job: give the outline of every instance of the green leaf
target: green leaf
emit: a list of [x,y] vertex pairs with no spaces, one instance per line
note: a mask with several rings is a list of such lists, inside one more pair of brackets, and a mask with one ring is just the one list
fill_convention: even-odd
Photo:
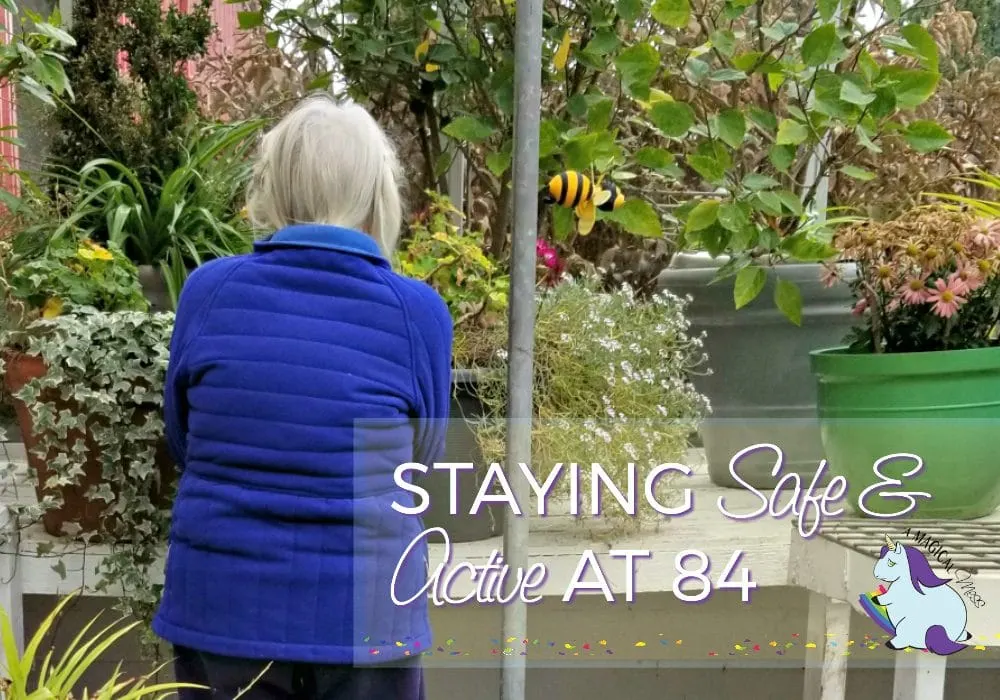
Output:
[[778,309],[793,323],[798,326],[801,326],[802,320],[802,297],[798,286],[793,282],[783,280],[779,278],[775,287],[774,298],[774,302]]
[[667,27],[675,29],[682,29],[686,28],[690,20],[691,12],[691,6],[689,0],[655,0],[651,9],[651,13],[654,19],[661,24]]
[[680,138],[686,135],[695,123],[695,114],[692,108],[686,103],[674,101],[662,101],[653,105],[649,113],[650,120],[664,135],[674,138]]
[[701,84],[707,77],[711,71],[711,67],[709,63],[697,58],[689,58],[685,65],[685,72],[690,81],[696,85]]
[[564,207],[552,207],[552,212],[553,232],[557,240],[566,240],[575,231],[575,225],[574,214],[572,210]]
[[750,224],[750,220],[746,213],[740,205],[734,202],[727,202],[720,205],[717,217],[719,224],[729,231],[736,233],[740,232],[747,228]]
[[821,20],[824,22],[828,22],[834,17],[840,0],[818,0],[817,4],[817,8],[819,11]]
[[926,120],[920,120],[909,124],[904,132],[904,138],[913,149],[921,153],[928,153],[947,146],[954,138],[950,133],[934,121]]
[[725,164],[721,162],[715,157],[703,155],[692,155],[687,157],[687,163],[693,169],[705,180],[711,184],[717,184],[722,182],[725,178],[726,170]]
[[444,134],[458,141],[462,141],[472,143],[482,143],[492,136],[497,131],[493,127],[483,122],[477,118],[469,116],[462,116],[455,119],[441,130]]
[[656,171],[662,171],[675,167],[675,157],[669,152],[663,149],[655,147],[644,147],[634,154],[634,159],[637,164],[643,167]]
[[778,125],[777,119],[773,113],[769,111],[755,107],[752,107],[749,112],[750,119],[763,130],[769,133],[773,133],[777,129]]
[[774,192],[760,192],[755,195],[755,200],[757,209],[773,216],[781,216],[783,213],[781,198]]
[[787,252],[798,261],[810,263],[825,261],[838,254],[838,249],[828,243],[811,238],[805,231],[789,237],[782,241],[781,248]]
[[685,231],[689,233],[703,230],[713,225],[718,219],[720,208],[720,202],[716,200],[707,200],[700,203],[692,210],[688,216],[685,227]]
[[650,84],[655,77],[660,67],[660,56],[656,49],[649,43],[638,43],[622,51],[615,60],[615,66],[627,91],[633,96],[641,98],[648,96]]
[[808,66],[817,67],[832,62],[838,54],[838,46],[841,51],[843,46],[838,37],[835,24],[824,24],[811,32],[804,40],[801,49],[802,60]]
[[899,107],[908,108],[916,107],[927,101],[933,94],[936,89],[941,76],[935,72],[920,70],[903,70],[891,72],[883,71],[886,75],[891,77],[894,83],[890,89],[895,98],[896,103]]
[[875,173],[854,165],[845,165],[839,170],[847,176],[860,181],[869,181],[874,180],[877,176]]
[[928,31],[919,24],[913,23],[903,27],[900,33],[915,50],[923,66],[928,70],[934,73],[939,73],[939,59],[937,43]]
[[511,165],[512,157],[510,152],[497,152],[486,155],[486,164],[490,171],[498,178],[502,176]]
[[840,94],[840,99],[851,104],[863,107],[868,105],[876,99],[876,95],[865,91],[863,88],[854,81],[849,79],[845,79],[842,84]]
[[591,130],[596,131],[600,131],[606,129],[609,125],[611,121],[614,109],[614,101],[609,98],[600,98],[591,104],[588,111],[588,125]]
[[274,30],[266,33],[265,38],[265,43],[268,48],[274,49],[278,47],[279,41],[281,37],[280,31]]
[[617,12],[620,18],[626,22],[632,23],[641,16],[643,5],[642,0],[618,0],[617,5]]
[[759,191],[771,189],[778,186],[779,182],[769,176],[753,173],[746,176],[742,182],[743,186],[752,191]]
[[776,140],[777,145],[787,145],[796,146],[801,144],[806,141],[809,136],[809,131],[806,125],[790,119],[783,119],[779,125]]
[[616,144],[612,133],[605,131],[596,133],[587,133],[568,140],[563,148],[566,165],[573,169],[586,170],[592,167],[599,158],[617,158],[620,154],[620,149]]
[[712,45],[719,53],[728,58],[732,56],[735,50],[737,43],[736,35],[730,30],[716,30],[711,34],[709,39]]
[[780,200],[783,206],[792,214],[796,216],[803,216],[804,210],[800,197],[794,193],[787,190],[780,190],[775,193]]
[[780,42],[793,35],[798,31],[798,24],[794,22],[789,22],[779,21],[772,26],[762,27],[762,33],[768,38],[775,42]]
[[874,143],[864,127],[859,125],[855,131],[855,135],[861,145],[867,150],[874,153],[881,153],[882,149]]
[[634,235],[647,238],[658,238],[663,236],[661,220],[659,215],[649,202],[639,199],[628,199],[619,208],[609,212],[603,213],[603,218],[617,223],[628,232]]
[[727,68],[714,71],[708,76],[710,80],[718,82],[734,82],[743,80],[747,78],[747,75],[743,72],[735,69]]
[[880,3],[891,19],[898,20],[902,15],[903,11],[902,0],[880,0]]
[[541,122],[539,138],[539,157],[544,158],[557,152],[559,148],[559,139],[561,131],[560,125],[556,120],[546,119]]
[[237,13],[238,22],[240,30],[247,30],[256,28],[262,26],[264,22],[264,13],[261,11],[241,11]]
[[755,265],[742,268],[737,274],[734,283],[734,300],[736,309],[742,308],[749,304],[757,298],[765,286],[767,278],[767,274],[765,268]]
[[60,44],[67,47],[71,47],[76,45],[75,39],[67,32],[61,28],[45,22],[35,23],[35,29],[38,33],[48,37],[54,40]]
[[869,83],[874,82],[879,75],[880,69],[879,65],[867,50],[862,50],[859,55],[858,64],[862,75]]
[[735,149],[739,147],[744,141],[746,134],[746,122],[742,112],[736,109],[729,109],[719,114],[717,122],[719,132],[719,136],[726,144]]

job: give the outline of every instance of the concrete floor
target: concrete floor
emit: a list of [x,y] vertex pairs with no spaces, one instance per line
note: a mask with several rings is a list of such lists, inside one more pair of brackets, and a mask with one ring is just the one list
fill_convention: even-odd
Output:
[[[823,645],[824,640],[806,640],[807,594],[796,588],[770,588],[756,591],[752,605],[743,606],[735,595],[717,594],[704,604],[692,605],[679,602],[670,594],[643,595],[633,604],[608,605],[601,599],[580,597],[570,605],[553,598],[532,609],[529,620],[527,700],[570,700],[624,696],[631,700],[794,700],[802,697],[803,670],[807,643]],[[500,636],[501,609],[464,607],[434,610],[433,618],[437,646],[426,660],[429,700],[455,697],[500,700],[500,665],[504,649],[525,648],[525,644],[503,643]],[[855,616],[852,625],[850,668],[847,697],[851,700],[887,700],[892,697],[893,653],[882,647],[880,631],[866,618]],[[968,650],[949,660],[947,700],[984,700],[995,698],[1000,684],[1000,651]],[[127,673],[144,673],[151,664],[140,659],[135,639],[122,641],[102,664],[93,668],[83,682],[93,689],[109,676],[118,662],[125,661]],[[78,601],[59,626],[57,642],[66,640],[103,608],[103,600],[92,598]],[[56,601],[48,596],[28,596],[24,604],[29,634]]]

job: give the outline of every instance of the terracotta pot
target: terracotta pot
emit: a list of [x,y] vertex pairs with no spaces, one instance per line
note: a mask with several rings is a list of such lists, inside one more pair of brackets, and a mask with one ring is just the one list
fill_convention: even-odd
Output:
[[[73,523],[81,527],[80,534],[113,531],[113,523],[103,516],[108,505],[101,501],[92,501],[85,496],[90,489],[103,483],[100,451],[89,432],[70,431],[65,439],[67,448],[82,439],[86,446],[83,474],[75,485],[49,489],[43,486],[53,473],[48,466],[47,461],[36,454],[35,449],[40,443],[39,436],[35,434],[30,408],[24,402],[12,397],[32,380],[43,377],[47,371],[44,363],[40,357],[7,350],[4,354],[6,366],[5,386],[11,395],[25,447],[28,463],[37,476],[36,494],[40,502],[46,494],[59,493],[62,497],[63,505],[43,513],[43,524],[46,532],[54,536],[62,536],[64,523]],[[157,458],[159,481],[157,491],[153,496],[154,504],[161,508],[169,506],[176,477],[175,467],[163,439],[159,446]],[[57,400],[56,405],[59,410],[77,410],[72,401]],[[119,490],[117,484],[111,484],[111,489],[117,498]],[[144,417],[141,412],[136,418],[137,424]],[[149,413],[158,409],[154,406],[150,406]],[[44,400],[52,400],[43,394]]]

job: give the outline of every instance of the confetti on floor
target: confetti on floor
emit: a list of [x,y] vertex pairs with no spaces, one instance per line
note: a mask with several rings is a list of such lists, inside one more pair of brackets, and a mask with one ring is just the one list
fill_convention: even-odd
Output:
[[[830,640],[821,645],[804,639],[799,633],[793,633],[789,641],[744,639],[731,645],[732,650],[721,654],[716,650],[707,651],[708,656],[723,658],[737,656],[750,657],[773,653],[779,656],[794,654],[796,649],[802,650],[826,647],[828,654],[831,649],[843,656],[852,656],[851,648],[886,653],[885,645],[880,638],[866,634],[859,640]],[[528,656],[529,647],[537,647],[532,656],[544,655],[545,648],[553,649],[559,656],[591,658],[598,654],[611,655],[616,653],[608,639],[590,640],[552,641],[533,640],[510,637],[503,642],[495,639],[490,647],[492,656]],[[387,654],[386,648],[402,648],[403,657],[415,654],[430,656],[467,657],[473,655],[472,651],[456,647],[457,643],[454,638],[448,638],[443,644],[432,648],[422,649],[420,644],[409,637],[403,640],[391,641],[381,641],[379,646],[368,645],[370,655],[374,656]],[[679,647],[675,652],[653,652],[665,660],[688,657],[693,651],[680,639],[674,639],[665,633],[656,633],[661,643],[652,647],[644,640],[624,642],[623,646],[646,650],[638,654],[648,654],[655,647]],[[987,651],[987,644],[970,644],[970,648],[982,652]],[[925,650],[906,649],[904,653],[922,652],[930,653]],[[371,642],[371,637],[365,637],[365,642]]]

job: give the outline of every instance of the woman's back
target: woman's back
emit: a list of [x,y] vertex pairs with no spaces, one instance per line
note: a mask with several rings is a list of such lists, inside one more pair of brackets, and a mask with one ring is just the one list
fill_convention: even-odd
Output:
[[[369,663],[417,653],[431,643],[425,601],[401,609],[392,603],[388,586],[404,550],[422,529],[419,519],[396,512],[390,504],[412,505],[412,495],[395,486],[394,469],[407,461],[436,461],[442,448],[447,413],[451,319],[441,298],[426,285],[395,275],[373,240],[359,231],[323,225],[287,226],[249,255],[209,263],[191,276],[182,295],[172,349],[167,422],[172,449],[185,462],[174,512],[165,596],[153,628],[172,643],[227,656],[322,663]],[[411,554],[396,579],[400,598],[410,598],[427,580],[422,547]]]

